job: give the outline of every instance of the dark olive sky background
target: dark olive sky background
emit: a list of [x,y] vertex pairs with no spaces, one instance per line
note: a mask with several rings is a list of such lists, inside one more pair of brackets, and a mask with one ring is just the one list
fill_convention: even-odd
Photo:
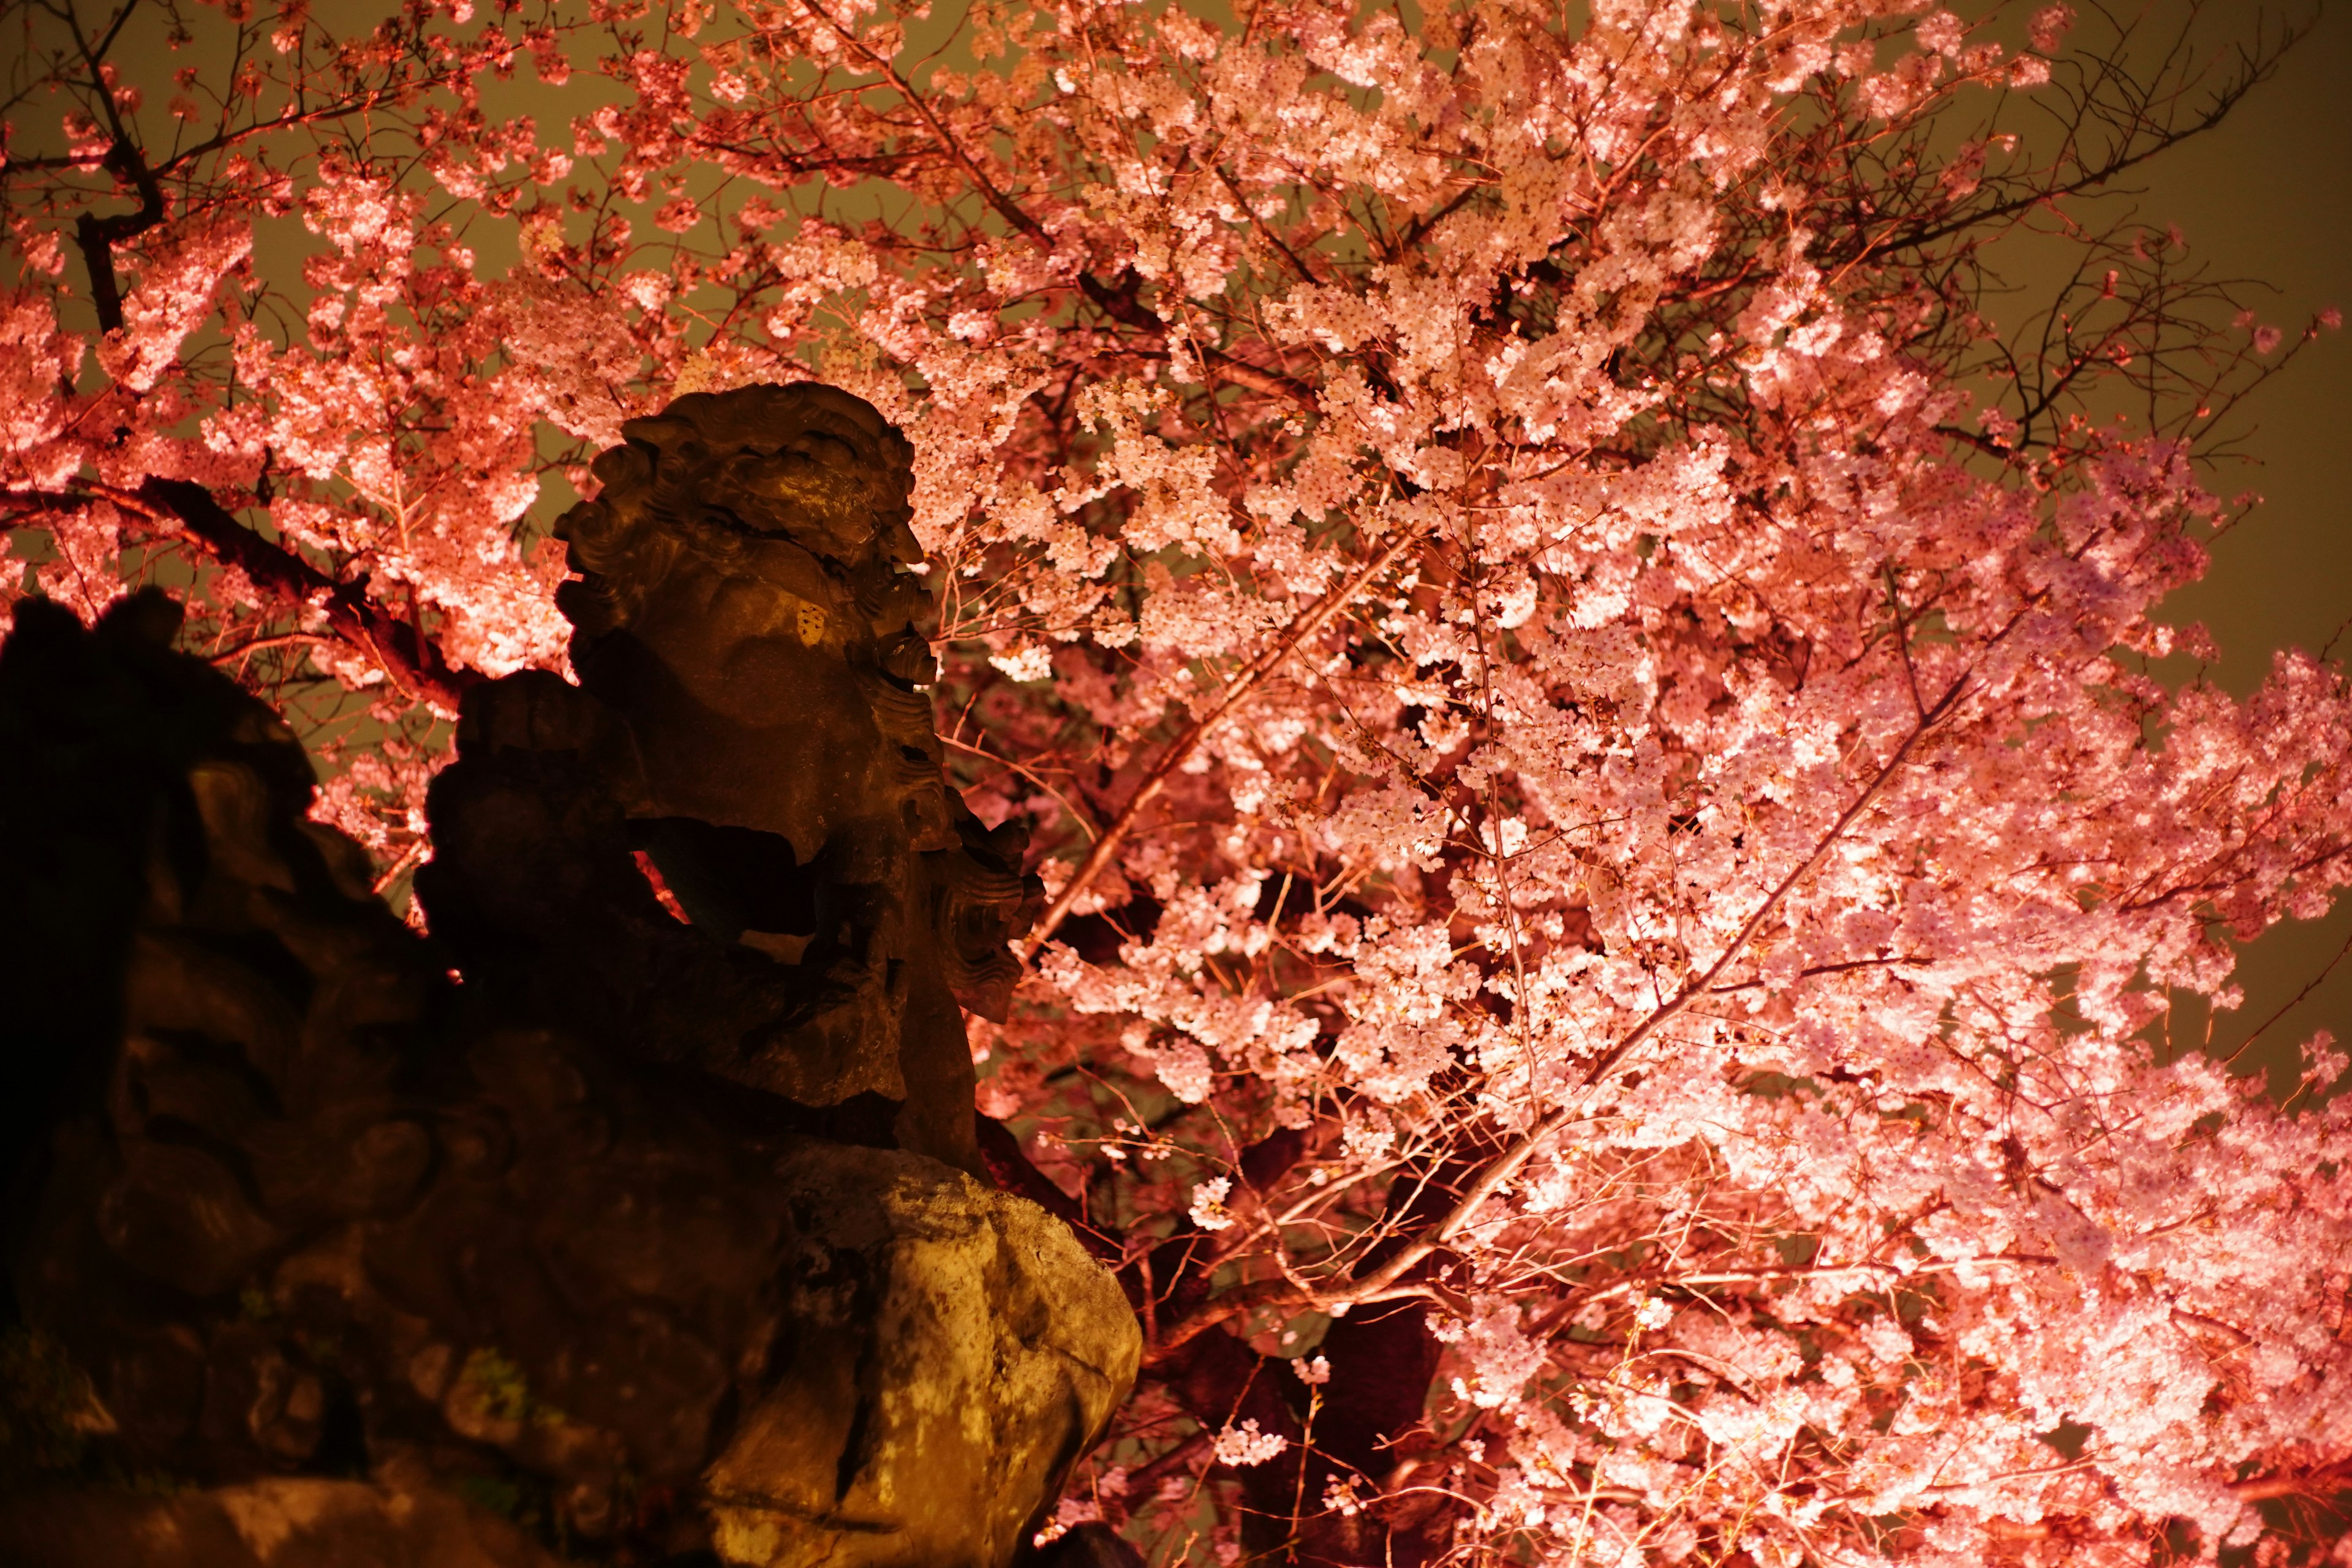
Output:
[[[2215,130],[2170,151],[2135,181],[2134,205],[2148,221],[2179,225],[2193,254],[2224,275],[2261,280],[2274,289],[2262,316],[2293,335],[2322,307],[2352,308],[2352,2],[2284,9],[2242,0],[2215,0],[2195,35],[2210,46],[2285,21],[2317,20],[2277,71]],[[2244,461],[2217,465],[2209,482],[2220,495],[2254,489],[2264,501],[2215,543],[2210,575],[2166,602],[2166,620],[2204,622],[2221,649],[2216,679],[2239,693],[2260,682],[2278,647],[2324,648],[2342,630],[2334,657],[2352,656],[2352,336],[2326,332],[2297,362],[2254,394],[2242,411]],[[2251,945],[2242,965],[2246,1005],[2210,1019],[2213,1046],[2227,1053],[2273,1016],[2344,952],[2352,936],[2352,898],[2324,921],[2284,924]],[[2305,999],[2270,1023],[2246,1060],[2271,1067],[2273,1085],[2292,1078],[2299,1047],[2320,1026],[2352,1042],[2352,957],[2345,957]],[[2192,999],[2175,1009],[2174,1037],[2184,1042],[2205,1037],[2206,1010]]]
[[[2104,204],[2109,216],[2126,205],[2149,223],[2178,225],[2194,255],[2225,276],[2263,281],[2272,289],[2261,315],[2293,336],[2319,309],[2333,304],[2352,310],[2352,0],[2297,0],[2284,8],[2237,0],[2126,0],[2105,7],[2080,0],[2082,43],[2137,18],[2141,37],[2168,38],[2194,13],[2194,45],[2209,58],[2281,24],[2312,24],[2275,74],[2216,130],[2175,149],[2137,174],[2131,193]],[[2221,496],[2255,489],[2266,500],[2216,543],[2210,576],[2167,604],[2166,619],[2205,623],[2221,652],[2213,677],[2238,693],[2258,684],[2278,647],[2325,647],[2352,615],[2352,338],[2328,333],[2252,398],[2237,422],[2242,460],[2215,466],[2208,483]],[[2241,972],[2246,1005],[2212,1017],[2194,997],[2176,1003],[2170,1037],[2229,1052],[2262,1028],[2243,1064],[2266,1066],[2277,1089],[2292,1084],[2300,1045],[2322,1026],[2352,1042],[2352,899],[2325,921],[2283,925],[2249,947]],[[582,94],[604,96],[592,78],[543,98],[526,73],[499,93],[552,126],[582,109]],[[2047,256],[2025,245],[2012,257],[2016,301],[1989,306],[1995,321],[2055,284]],[[202,47],[174,55],[132,31],[122,52],[131,77],[162,82],[171,67],[202,58]],[[283,233],[257,237],[257,263],[293,269],[312,245],[289,220]],[[936,0],[929,37],[950,33],[957,0]],[[336,26],[358,26],[378,0],[348,0]],[[2029,0],[1999,30],[2013,44]],[[507,247],[502,235],[481,257],[495,268]],[[1986,16],[1993,6],[1955,0],[1963,16]],[[2338,659],[2352,658],[2352,630],[2336,647]]]

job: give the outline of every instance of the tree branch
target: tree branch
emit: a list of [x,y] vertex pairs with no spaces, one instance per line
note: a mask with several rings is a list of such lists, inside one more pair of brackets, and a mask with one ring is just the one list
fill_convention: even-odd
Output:
[[1144,809],[1161,793],[1168,780],[1213,728],[1235,712],[1262,682],[1373,580],[1423,537],[1417,530],[1408,530],[1298,618],[1264,652],[1238,675],[1211,710],[1194,721],[1165,751],[1114,819],[1105,828],[1023,946],[1024,964],[1033,960],[1066,919],[1077,899],[1122,846]]
[[254,584],[289,605],[312,606],[323,616],[335,639],[353,648],[377,666],[396,689],[446,713],[456,714],[464,691],[484,679],[478,672],[450,666],[431,641],[369,599],[367,577],[339,583],[289,549],[265,539],[220,505],[205,488],[188,480],[150,477],[135,489],[89,483],[85,493],[0,492],[0,499],[47,508],[81,506],[99,499],[131,510],[184,538],[218,565],[240,570]]
[[126,138],[118,136],[105,155],[104,165],[139,192],[142,205],[134,211],[103,216],[86,211],[78,216],[75,226],[76,241],[89,274],[92,301],[102,331],[119,331],[124,325],[121,293],[112,263],[112,246],[134,237],[157,225],[164,216],[164,203],[160,185],[137,148]]
[[[1723,972],[1743,952],[1755,933],[1794,888],[1822,862],[1850,826],[1882,794],[1922,739],[1950,714],[1969,681],[1963,672],[1922,717],[1872,780],[1797,867],[1787,874],[1743,923],[1717,959],[1594,1061],[1580,1082],[1589,1088],[1634,1048],[1709,992]],[[1448,1215],[1370,1274],[1336,1290],[1315,1292],[1318,1305],[1364,1302],[1391,1289],[1457,1234],[1535,1153],[1544,1141],[1570,1120],[1569,1107],[1561,1105],[1546,1113],[1508,1149],[1483,1168]]]

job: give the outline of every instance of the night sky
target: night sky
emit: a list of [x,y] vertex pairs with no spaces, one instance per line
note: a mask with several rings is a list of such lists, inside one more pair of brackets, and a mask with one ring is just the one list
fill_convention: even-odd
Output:
[[[2352,312],[2352,5],[2332,5],[2280,67],[2221,127],[2149,164],[2136,203],[2147,220],[2179,225],[2195,255],[2226,275],[2263,280],[2276,290],[2263,317],[2294,336],[2316,310],[2333,304]],[[2221,495],[2256,490],[2264,502],[2214,546],[2210,575],[2166,604],[2167,620],[2204,622],[2221,651],[2216,679],[2240,693],[2259,682],[2279,647],[2323,648],[2352,616],[2352,338],[2328,332],[2250,400],[2243,412],[2245,461],[2215,465],[2208,482]],[[2229,1051],[2336,960],[2352,936],[2352,900],[2341,900],[2330,920],[2283,926],[2252,945],[2241,975],[2247,1004],[2211,1021],[2214,1046]],[[2305,1000],[2271,1024],[2249,1058],[2284,1067],[2316,1027],[2352,1042],[2352,955]],[[2316,6],[2264,7],[2250,0],[2215,0],[2198,36],[2214,40],[2312,16]],[[2207,1026],[2203,1009],[2194,1004],[2177,1012],[2176,1037],[2193,1038]],[[2352,659],[2352,631],[2344,631],[2334,655]]]

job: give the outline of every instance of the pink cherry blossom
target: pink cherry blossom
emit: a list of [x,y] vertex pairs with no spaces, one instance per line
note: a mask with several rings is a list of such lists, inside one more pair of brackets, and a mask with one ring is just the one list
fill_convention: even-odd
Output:
[[[2175,997],[2233,1005],[2233,941],[2329,910],[2352,873],[2352,696],[2342,664],[2289,651],[2243,699],[2158,661],[2209,645],[2166,612],[2231,514],[2197,467],[2214,416],[2313,339],[2231,316],[2249,302],[2179,268],[2176,236],[2117,228],[2070,197],[2185,132],[2196,97],[2134,96],[2114,39],[2055,5],[2011,22],[1871,0],[1382,7],[1280,0],[1224,11],[1015,1],[599,5],[416,5],[371,31],[286,6],[230,73],[141,82],[58,48],[37,116],[8,127],[9,269],[0,299],[0,497],[15,555],[1,601],[39,591],[89,615],[145,578],[191,585],[187,645],[286,706],[326,765],[316,813],[369,847],[388,895],[427,853],[421,805],[468,684],[567,658],[548,525],[626,421],[686,391],[818,378],[868,398],[914,443],[916,527],[943,609],[938,721],[974,810],[1026,825],[1049,900],[1010,1019],[974,1028],[982,1101],[1108,1237],[1150,1339],[1143,1384],[1056,1523],[1105,1521],[1161,1562],[1287,1553],[1305,1563],[2142,1563],[2159,1537],[2196,1553],[2325,1554],[2352,1460],[2345,1056],[2323,1037],[2276,1099],[2175,1035]],[[2084,287],[2000,327],[1982,245],[2016,222],[2082,247]],[[2036,139],[2006,91],[2100,134]]]

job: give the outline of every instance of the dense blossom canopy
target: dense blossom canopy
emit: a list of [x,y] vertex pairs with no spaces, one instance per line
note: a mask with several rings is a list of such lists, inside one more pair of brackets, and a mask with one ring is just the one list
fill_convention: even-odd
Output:
[[[294,4],[107,9],[54,4],[12,88],[0,326],[0,495],[28,591],[92,612],[137,579],[195,584],[189,644],[310,716],[334,771],[319,809],[378,850],[389,889],[423,853],[421,798],[468,683],[566,658],[545,524],[621,424],[684,391],[818,377],[872,400],[914,444],[916,525],[945,605],[939,720],[976,811],[1032,818],[1050,902],[1009,1022],[972,1025],[984,1114],[1011,1121],[1139,1303],[1146,1383],[1052,1528],[1100,1517],[1162,1562],[2132,1563],[2260,1543],[2259,1562],[2329,1550],[2328,1497],[2352,1480],[2352,1199],[2342,1053],[2323,1035],[2282,1096],[2169,1039],[2168,995],[2232,1001],[2231,939],[2322,911],[2352,874],[2352,696],[2340,666],[2290,653],[2249,698],[2150,670],[2200,638],[2156,618],[2224,509],[2200,486],[2198,439],[2294,347],[2197,275],[2168,235],[2098,227],[2077,205],[2261,76],[2132,83],[2057,5],[1976,25],[1900,0],[1460,0],[1415,7],[981,0],[953,16],[856,0],[411,0],[371,32]],[[2037,225],[2078,249],[2059,299],[1989,303],[1985,244]]]

